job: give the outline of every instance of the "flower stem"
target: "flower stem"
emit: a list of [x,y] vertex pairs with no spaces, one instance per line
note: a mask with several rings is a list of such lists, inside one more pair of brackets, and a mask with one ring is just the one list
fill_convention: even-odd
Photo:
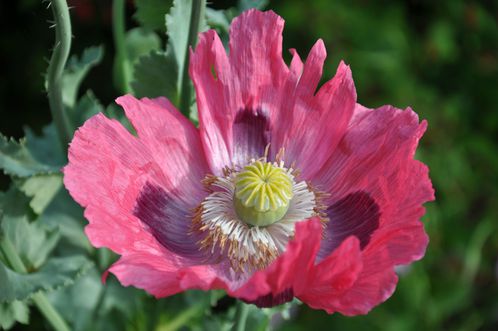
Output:
[[62,76],[70,51],[72,34],[71,33],[71,25],[68,6],[65,0],[52,0],[51,5],[55,22],[55,29],[56,35],[54,48],[48,69],[47,78],[47,89],[50,108],[53,119],[55,123],[62,146],[66,150],[73,132],[67,115],[64,110],[62,94]]
[[249,309],[249,305],[241,301],[238,301],[237,304],[236,309],[235,322],[235,326],[233,330],[238,331],[245,331],[246,327],[246,323],[248,315]]
[[50,303],[46,297],[42,292],[40,292],[33,295],[32,298],[35,304],[43,315],[49,322],[56,331],[70,331],[69,327],[60,315]]
[[200,25],[201,12],[203,12],[203,8],[205,5],[205,0],[192,0],[191,9],[188,37],[187,44],[187,50],[185,54],[185,59],[181,76],[180,99],[180,109],[185,116],[189,118],[190,114],[191,96],[189,76],[189,48],[195,46],[197,35],[199,31]]
[[[55,309],[50,303],[42,292],[38,292],[32,296],[32,300],[38,308],[42,314],[49,322],[56,331],[68,331],[70,330],[68,326],[59,314]],[[20,257],[17,253],[12,243],[7,237],[3,237],[0,241],[0,248],[5,256],[7,261],[14,271],[22,274],[26,274],[27,270],[23,262]]]
[[114,75],[115,83],[122,92],[127,93],[131,91],[129,84],[131,77],[129,62],[126,52],[126,48],[125,35],[126,31],[125,26],[125,0],[114,0],[112,8],[113,35],[116,53],[116,56],[114,66]]

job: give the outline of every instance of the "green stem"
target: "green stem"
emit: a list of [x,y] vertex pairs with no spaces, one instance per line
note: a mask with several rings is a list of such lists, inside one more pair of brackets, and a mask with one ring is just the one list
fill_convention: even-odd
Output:
[[234,330],[237,331],[245,331],[246,327],[246,323],[248,315],[249,309],[249,305],[241,301],[237,302],[236,310]]
[[14,246],[13,245],[10,240],[6,237],[2,237],[0,241],[0,246],[7,260],[7,261],[14,271],[24,274],[28,272],[23,262],[20,257],[17,253]]
[[60,315],[50,303],[46,297],[42,292],[40,292],[33,295],[32,299],[44,317],[49,321],[53,328],[57,331],[70,331],[69,327]]
[[[49,322],[56,331],[70,331],[70,329],[63,319],[55,309],[50,303],[42,292],[38,292],[32,296],[32,300],[38,308],[42,314]],[[3,237],[0,241],[0,248],[3,252],[9,264],[13,270],[17,272],[22,274],[26,274],[27,270],[22,260],[16,251],[12,243],[7,237]]]
[[181,74],[180,102],[180,109],[186,117],[190,117],[191,93],[189,75],[189,48],[195,46],[196,41],[199,30],[200,21],[201,15],[202,10],[205,5],[205,0],[192,0],[191,14],[190,19],[188,37],[187,46],[186,44],[187,50],[185,54],[185,59],[183,67],[183,71]]
[[115,71],[114,73],[115,82],[120,90],[125,93],[130,92],[130,88],[129,83],[131,79],[131,73],[126,52],[126,47],[125,36],[126,32],[125,25],[125,0],[114,0],[112,9],[113,35],[116,52],[116,56],[114,66]]
[[54,17],[56,36],[54,50],[49,64],[47,76],[47,87],[49,103],[52,116],[58,131],[59,138],[65,151],[67,147],[73,132],[68,118],[64,109],[62,94],[62,76],[70,51],[72,34],[71,33],[71,25],[68,7],[65,0],[52,0],[51,5]]

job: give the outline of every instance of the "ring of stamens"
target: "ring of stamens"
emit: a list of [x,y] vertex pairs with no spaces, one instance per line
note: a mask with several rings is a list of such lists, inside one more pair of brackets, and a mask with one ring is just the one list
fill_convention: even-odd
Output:
[[[234,270],[250,272],[266,267],[285,250],[287,244],[294,234],[295,223],[316,216],[326,222],[320,201],[320,193],[314,189],[306,182],[297,180],[297,171],[291,167],[286,169],[282,160],[271,163],[267,162],[265,157],[257,160],[252,160],[250,164],[239,170],[227,168],[223,176],[208,175],[203,182],[210,193],[196,210],[193,220],[193,231],[201,233],[203,238],[199,243],[202,249],[210,249],[212,254],[218,254],[226,256]],[[250,220],[250,213],[246,214],[239,209],[242,202],[244,207],[263,213],[285,207],[283,212],[278,215],[273,214],[269,218],[271,222],[256,224]],[[276,188],[283,188],[283,192],[277,193],[268,189],[273,189],[272,184]],[[251,194],[255,191],[261,195]],[[261,187],[267,185],[264,191]]]

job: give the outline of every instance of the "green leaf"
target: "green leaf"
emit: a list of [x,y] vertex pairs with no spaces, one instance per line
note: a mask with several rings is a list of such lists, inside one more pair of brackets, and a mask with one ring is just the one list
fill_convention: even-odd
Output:
[[48,175],[40,175],[21,180],[18,186],[21,191],[25,193],[28,197],[32,198],[29,204],[30,206],[36,214],[41,214],[57,193],[62,186],[62,174],[50,174]]
[[209,27],[226,32],[228,32],[231,19],[227,11],[223,10],[216,10],[209,7],[207,7],[206,10],[206,21]]
[[56,167],[59,170],[66,162],[66,156],[63,151],[55,125],[52,123],[43,128],[41,136],[36,135],[32,130],[26,127],[24,130],[26,137],[26,145],[28,149],[34,157],[35,159],[44,164]]
[[157,34],[142,28],[138,27],[127,31],[125,38],[127,57],[130,64],[134,64],[141,56],[149,54],[152,51],[160,50],[161,46],[161,41]]
[[229,38],[229,29],[230,23],[233,18],[238,12],[233,8],[225,10],[217,10],[207,7],[206,10],[206,21],[209,27],[216,30],[221,40],[225,46],[226,49],[228,44]]
[[20,216],[13,217],[4,212],[1,223],[1,232],[4,237],[8,238],[28,269],[30,270],[39,268],[45,261],[57,244],[60,236],[56,228],[48,232],[40,222],[29,222],[25,216]]
[[168,11],[171,5],[172,0],[135,0],[135,5],[137,9],[136,13],[134,14],[134,18],[139,22],[142,27],[153,30],[164,30],[164,25],[165,15]]
[[86,274],[76,280],[72,286],[51,293],[47,296],[51,302],[64,319],[70,322],[75,331],[79,331],[88,330],[90,326],[95,324],[94,311],[97,307],[100,298],[104,291],[104,287],[96,269],[93,266]]
[[72,107],[76,104],[77,96],[80,84],[91,68],[100,63],[103,57],[103,46],[96,46],[85,49],[80,58],[76,56],[72,56],[69,60],[63,75],[62,81],[63,89],[63,101],[66,106]]
[[199,123],[198,112],[196,101],[191,104],[190,111],[190,120],[193,122],[195,126],[198,126]]
[[[126,330],[126,326],[130,325],[130,321],[133,317],[141,303],[139,299],[144,299],[145,295],[144,292],[134,288],[125,288],[114,279],[109,277],[104,286],[101,280],[100,271],[93,266],[85,275],[76,280],[73,285],[49,294],[48,298],[65,320],[70,321],[75,331],[93,330],[92,331]],[[117,315],[119,319],[115,318]]]
[[[178,68],[178,72],[182,74],[188,49],[188,39],[191,16],[192,0],[173,0],[173,6],[170,11],[166,16],[166,24],[168,39],[167,51],[172,53],[175,59]],[[204,11],[200,13],[199,33],[208,29],[205,18],[205,13]],[[178,81],[178,88],[180,88],[180,81]],[[204,10],[205,4],[200,7]]]
[[154,97],[165,96],[172,102],[177,105],[178,101],[178,91],[177,87],[178,75],[178,69],[175,60],[170,53],[160,52],[155,51],[146,56],[142,56],[134,66],[134,78],[131,84],[134,94],[138,97]]
[[59,167],[52,165],[43,163],[38,153],[29,149],[26,143],[26,139],[22,139],[18,142],[12,139],[8,139],[0,134],[0,169],[3,169],[4,173],[8,175],[20,177],[28,177],[32,175],[54,173],[59,172]]
[[63,247],[65,251],[74,250],[75,247],[89,252],[93,249],[83,231],[84,225],[87,223],[84,219],[82,208],[71,198],[66,190],[60,190],[41,216],[39,218],[37,222],[43,225],[45,228],[53,230],[58,229],[63,241],[67,245]]
[[239,0],[238,9],[239,7],[240,12],[253,8],[259,9],[263,9],[268,5],[269,1],[270,0]]
[[2,224],[3,216],[7,215],[11,218],[16,218],[18,219],[25,218],[27,213],[29,209],[28,205],[30,200],[21,192],[14,187],[11,187],[8,191],[4,192],[0,192],[0,225]]
[[58,228],[48,229],[41,222],[30,222],[28,218],[32,216],[29,206],[30,200],[18,190],[13,187],[1,197],[0,204],[0,243],[4,240],[8,240],[22,260],[28,270],[36,269],[42,265],[55,247],[59,239]]
[[28,274],[21,274],[8,269],[4,264],[0,263],[0,302],[9,302],[15,300],[24,300],[29,298],[34,294],[40,291],[45,292],[55,290],[59,288],[73,284],[76,278],[83,274],[91,268],[92,262],[83,256],[71,256],[60,258],[52,258],[38,271]]
[[26,303],[16,300],[16,301],[0,303],[0,329],[8,330],[17,322],[24,324],[28,324],[29,320],[29,309]]
[[101,112],[104,112],[104,108],[100,102],[95,96],[91,90],[88,90],[79,100],[75,107],[71,109],[69,113],[73,123],[75,123],[78,127],[82,125],[87,120],[91,117]]
[[127,92],[131,90],[131,82],[133,79],[133,67],[140,57],[146,55],[152,51],[161,49],[161,41],[155,32],[150,31],[140,27],[129,30],[128,32],[122,31],[123,37],[119,40],[123,39],[123,41],[119,43],[119,51],[116,55],[114,66],[114,78],[118,86],[122,87],[123,91]]
[[[134,93],[139,97],[152,97],[165,96],[177,106],[179,102],[179,95],[181,88],[181,79],[187,53],[188,37],[190,25],[191,9],[192,0],[174,0],[170,11],[166,16],[166,22],[168,41],[166,52],[153,52],[146,56],[142,56],[134,66],[134,78],[131,84]],[[199,31],[205,31],[208,27],[206,23],[204,10],[200,15]],[[202,5],[203,11],[206,5]]]

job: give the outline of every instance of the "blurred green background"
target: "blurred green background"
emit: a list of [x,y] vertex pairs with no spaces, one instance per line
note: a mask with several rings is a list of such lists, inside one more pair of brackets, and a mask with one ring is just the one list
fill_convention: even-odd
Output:
[[[424,259],[400,271],[400,283],[392,298],[372,311],[369,315],[350,318],[336,314],[330,315],[301,306],[292,320],[281,326],[285,330],[498,330],[498,46],[498,1],[373,1],[287,0],[270,2],[266,8],[274,10],[286,20],[283,49],[296,48],[304,59],[316,39],[323,38],[329,54],[325,67],[324,80],[331,78],[341,58],[351,65],[360,103],[371,108],[390,103],[401,108],[409,106],[430,123],[422,142],[417,157],[429,165],[437,200],[427,205],[427,213],[424,219],[431,241]],[[0,84],[0,131],[7,136],[22,137],[25,124],[38,131],[51,120],[42,79],[53,42],[53,31],[49,30],[50,11],[38,0],[0,1],[0,61],[2,65]],[[103,44],[106,52],[102,63],[91,71],[81,90],[91,88],[104,105],[110,103],[119,93],[113,84],[112,67],[114,53],[111,26],[110,1],[104,0],[73,1],[73,55],[92,45]],[[129,1],[127,8],[127,28],[135,26],[133,1]],[[227,8],[235,5],[235,1],[215,1],[209,5],[215,8]],[[8,184],[7,177],[0,177],[0,188],[5,189]],[[18,326],[18,330],[31,328]]]

